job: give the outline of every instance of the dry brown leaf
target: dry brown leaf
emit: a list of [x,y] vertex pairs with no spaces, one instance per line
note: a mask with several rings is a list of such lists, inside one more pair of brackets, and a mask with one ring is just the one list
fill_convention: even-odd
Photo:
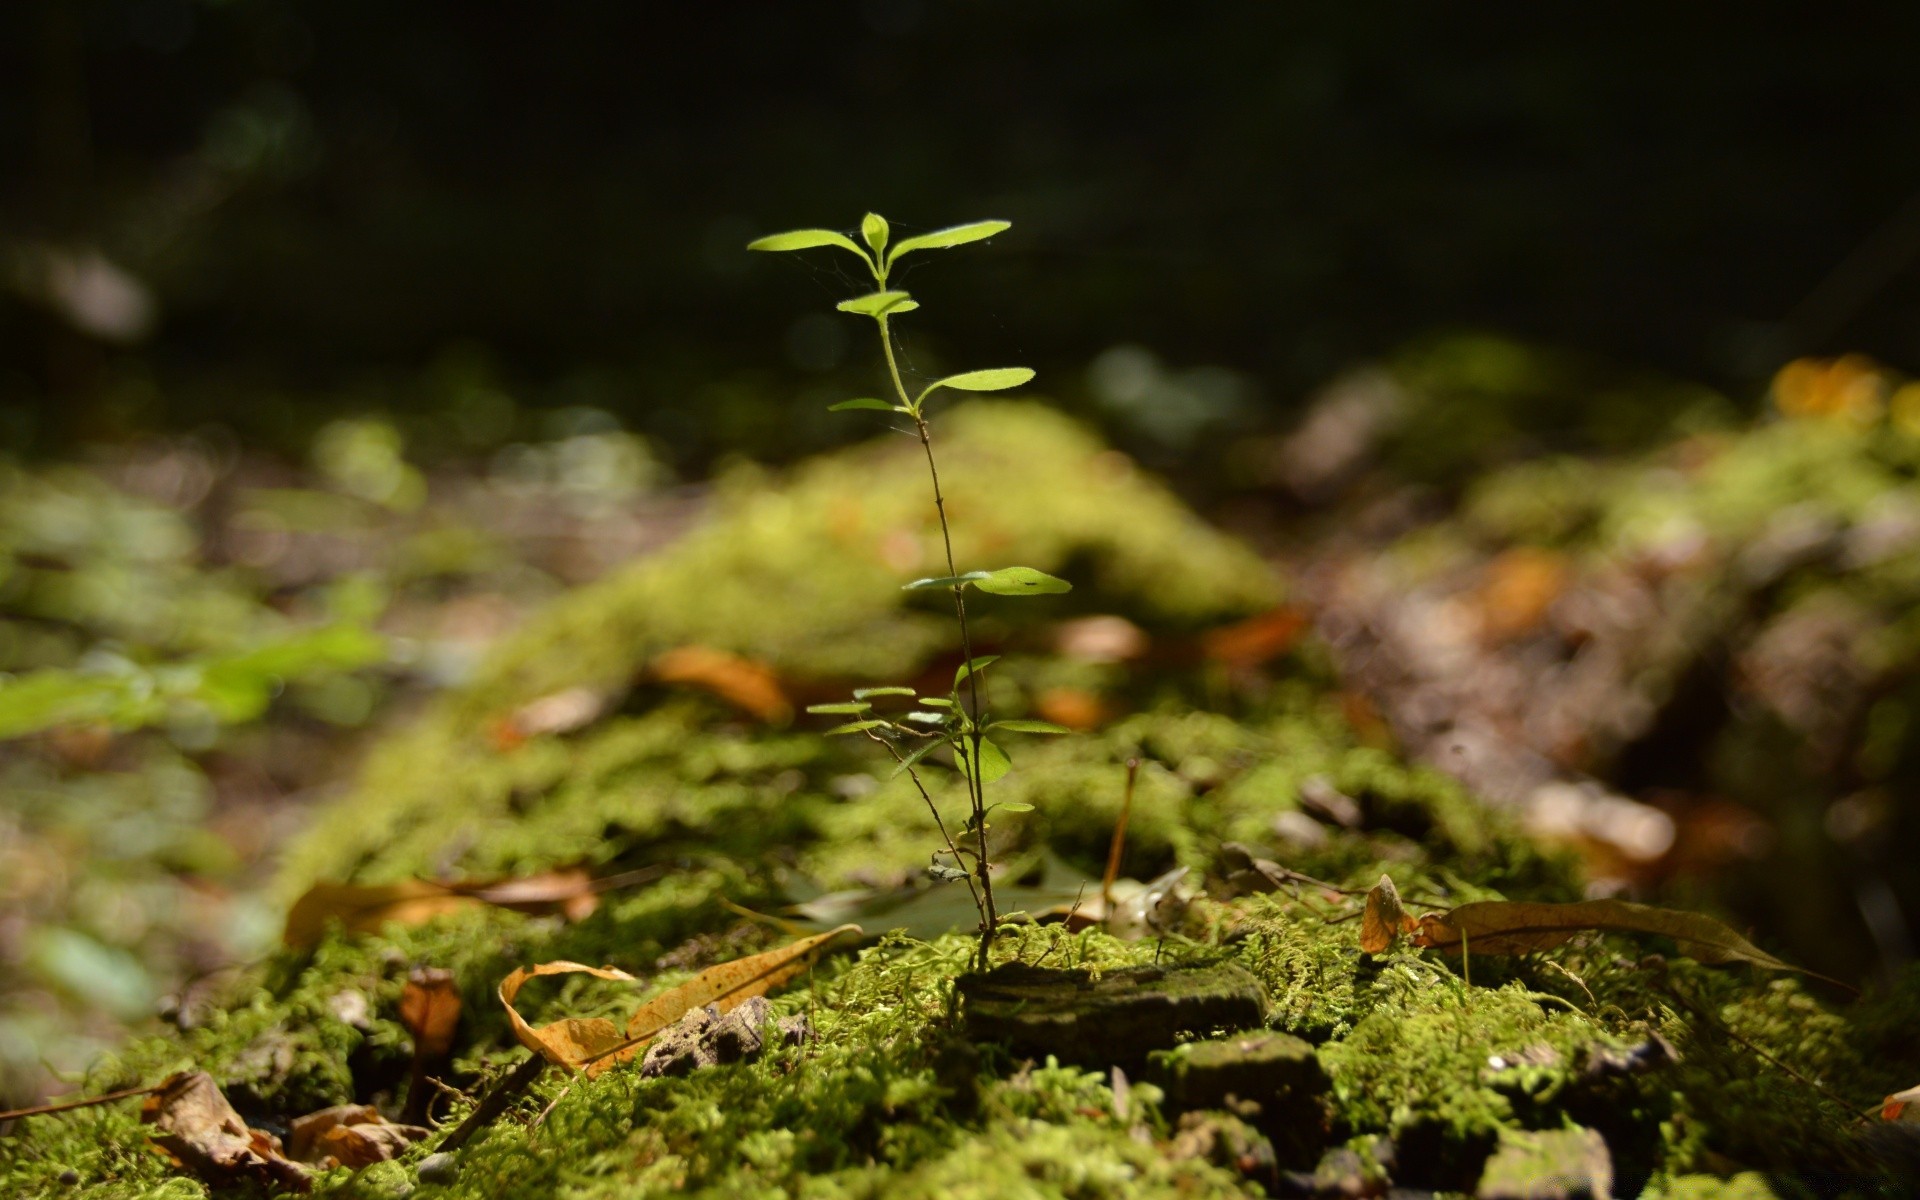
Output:
[[141,1121],[156,1128],[151,1139],[178,1161],[215,1186],[248,1181],[305,1193],[312,1188],[308,1170],[284,1156],[274,1136],[248,1127],[236,1113],[207,1072],[180,1073],[163,1082],[143,1103]]
[[1464,945],[1469,953],[1520,954],[1558,946],[1582,931],[1654,934],[1674,939],[1682,952],[1704,963],[1745,962],[1765,968],[1813,974],[1764,952],[1722,922],[1702,914],[1609,899],[1560,904],[1485,900],[1462,905],[1442,914],[1429,914],[1420,918],[1417,944],[1456,953]]
[[1547,549],[1522,546],[1505,551],[1490,563],[1476,599],[1483,637],[1490,642],[1502,642],[1530,634],[1544,622],[1550,610],[1572,581],[1572,570],[1563,556]]
[[1259,666],[1286,653],[1297,643],[1308,627],[1308,618],[1302,610],[1292,607],[1280,607],[1234,624],[1209,631],[1202,636],[1202,649],[1206,658],[1230,667],[1245,669]]
[[658,682],[698,687],[713,694],[769,724],[782,724],[792,716],[792,706],[772,668],[763,663],[728,652],[692,644],[667,651],[654,658],[650,668],[650,676]]
[[318,1165],[341,1165],[356,1169],[399,1156],[414,1142],[424,1139],[431,1131],[421,1126],[388,1122],[372,1105],[340,1105],[318,1111],[295,1119],[290,1126],[287,1146],[290,1157]]
[[858,925],[843,925],[828,932],[805,938],[780,948],[715,966],[646,1003],[629,1018],[624,1031],[605,1018],[568,1018],[535,1028],[528,1025],[511,1004],[527,978],[581,972],[605,979],[631,981],[633,977],[614,968],[595,968],[568,962],[556,962],[515,970],[500,986],[500,996],[520,1043],[557,1065],[582,1070],[591,1077],[640,1053],[654,1036],[693,1009],[711,1004],[721,1015],[751,997],[762,995],[804,972],[834,939],[848,932],[860,933]]
[[418,968],[411,972],[403,991],[399,1008],[400,1021],[414,1039],[416,1057],[443,1058],[452,1048],[462,1006],[452,972],[442,968]]
[[484,881],[453,882],[448,885],[451,889],[498,907],[531,914],[561,913],[572,921],[581,920],[595,912],[599,903],[598,893],[607,881],[596,881],[585,867],[572,867],[543,872],[535,875]]
[[604,1018],[568,1018],[536,1028],[529,1025],[512,1005],[520,989],[528,979],[563,974],[584,973],[601,979],[634,982],[636,978],[623,971],[609,967],[598,968],[563,960],[513,970],[500,984],[498,994],[507,1011],[512,1028],[520,1043],[554,1064],[572,1069],[598,1054],[621,1045],[625,1040],[618,1026]]
[[1118,710],[1112,702],[1095,692],[1080,688],[1056,687],[1042,690],[1034,697],[1035,713],[1039,718],[1083,732],[1096,730],[1114,719]]
[[409,880],[384,886],[318,882],[298,898],[289,911],[283,931],[283,942],[292,947],[306,947],[319,943],[331,922],[337,919],[349,933],[371,933],[390,921],[408,925],[418,924],[476,902],[470,897],[450,889],[447,885],[423,880]]
[[349,933],[371,933],[390,922],[411,926],[480,902],[531,914],[561,913],[576,921],[594,912],[608,880],[595,880],[585,868],[570,867],[522,877],[446,881],[410,880],[384,885],[317,883],[295,901],[288,914],[282,937],[287,946],[308,947],[320,941],[331,921],[338,920]]
[[1412,934],[1419,930],[1421,924],[1405,911],[1396,887],[1390,877],[1384,874],[1367,894],[1362,917],[1360,946],[1367,954],[1380,954],[1390,950],[1402,934]]
[[1920,1085],[1888,1096],[1884,1099],[1881,1111],[1882,1118],[1887,1121],[1899,1121],[1920,1124]]
[[411,972],[402,994],[399,1010],[400,1021],[414,1039],[413,1054],[402,1122],[418,1125],[427,1118],[427,1078],[436,1072],[443,1072],[451,1054],[462,1009],[462,1003],[452,973],[444,968],[418,968]]
[[591,724],[604,713],[611,698],[608,694],[581,685],[544,696],[492,721],[487,727],[487,738],[495,750],[504,753],[518,748],[532,737],[568,733]]

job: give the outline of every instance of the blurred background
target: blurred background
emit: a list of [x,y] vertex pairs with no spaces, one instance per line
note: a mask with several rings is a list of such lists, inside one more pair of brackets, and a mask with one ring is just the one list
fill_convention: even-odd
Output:
[[874,363],[832,302],[861,289],[831,256],[749,256],[754,235],[884,212],[900,234],[992,216],[1014,227],[961,269],[912,270],[901,280],[926,306],[906,346],[915,372],[1007,360],[1037,367],[1041,389],[1272,557],[1364,715],[1405,751],[1453,771],[1587,858],[1596,889],[1721,905],[1825,971],[1871,979],[1911,957],[1920,883],[1893,848],[1915,844],[1920,590],[1920,269],[1920,91],[1911,80],[1920,9],[1629,8],[1593,13],[1118,3],[575,4],[558,8],[292,0],[18,0],[0,9],[0,729],[0,1101],[37,1093],[203,972],[269,945],[278,914],[255,896],[276,845],[349,774],[359,744],[452,680],[533,605],[669,541],[700,514],[707,479],[747,461],[779,466],[872,432],[822,410],[873,385]]

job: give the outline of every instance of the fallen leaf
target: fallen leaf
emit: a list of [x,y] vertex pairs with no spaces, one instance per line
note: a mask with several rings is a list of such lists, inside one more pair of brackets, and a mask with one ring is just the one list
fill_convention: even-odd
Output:
[[318,882],[299,897],[288,912],[282,939],[288,946],[305,947],[319,943],[331,921],[339,920],[348,933],[370,933],[390,922],[411,926],[479,902],[530,914],[562,913],[570,920],[581,920],[596,910],[601,892],[652,880],[662,872],[651,868],[596,880],[584,867],[569,867],[522,877],[437,881],[416,879],[381,885]]
[[1206,658],[1230,667],[1246,669],[1259,666],[1285,653],[1295,645],[1308,626],[1307,616],[1302,610],[1292,607],[1280,607],[1233,624],[1209,631],[1202,638],[1202,649]]
[[320,1166],[339,1165],[356,1169],[400,1156],[413,1143],[424,1139],[431,1131],[418,1125],[389,1123],[372,1105],[338,1105],[296,1118],[290,1126],[287,1147],[291,1157]]
[[1421,924],[1405,911],[1395,885],[1389,876],[1383,874],[1367,895],[1362,917],[1360,943],[1362,950],[1369,954],[1381,954],[1391,949],[1401,935],[1417,933]]
[[[628,1059],[659,1031],[673,1024],[693,1008],[710,1005],[721,1015],[750,998],[760,996],[793,979],[811,967],[828,945],[843,934],[864,932],[857,924],[846,924],[780,948],[713,967],[647,1003],[628,1020],[627,1036],[634,1044],[606,1063]],[[606,1068],[599,1063],[588,1067],[589,1076]]]
[[1884,1120],[1920,1124],[1920,1085],[1888,1096],[1884,1099],[1881,1114]]
[[1082,732],[1095,730],[1111,721],[1116,714],[1116,706],[1095,692],[1080,688],[1057,687],[1045,689],[1034,697],[1035,711],[1040,718]]
[[309,947],[321,941],[330,923],[337,919],[348,933],[371,933],[390,921],[412,926],[476,902],[471,897],[449,889],[448,885],[422,880],[409,880],[384,886],[317,882],[298,898],[289,911],[283,931],[283,942],[292,947]]
[[411,972],[403,991],[399,1008],[400,1021],[414,1040],[410,1079],[402,1119],[404,1123],[417,1124],[426,1119],[427,1092],[426,1081],[429,1075],[444,1070],[452,1050],[463,1005],[452,972],[445,969],[422,967]]
[[1148,636],[1140,627],[1123,617],[1108,614],[1088,616],[1064,621],[1055,629],[1054,644],[1056,652],[1068,658],[1095,663],[1119,663],[1144,656],[1150,647]]
[[772,668],[763,663],[728,652],[693,644],[670,650],[657,656],[650,665],[650,675],[657,682],[698,687],[715,695],[769,724],[782,724],[792,716],[792,707]]
[[442,968],[418,968],[411,972],[403,991],[399,1009],[400,1022],[414,1038],[416,1054],[425,1057],[443,1057],[451,1050],[461,1010],[461,1001],[451,972]]
[[489,723],[486,732],[493,749],[503,753],[516,749],[533,737],[568,733],[591,724],[605,712],[612,698],[609,694],[581,685],[540,697]]
[[[525,876],[486,881],[457,882],[447,885],[452,889],[494,906],[531,914],[562,913],[570,922],[584,919],[598,909],[598,893],[608,889],[612,880],[596,880],[585,867],[571,867]],[[635,872],[628,876],[613,877],[622,880],[651,877],[651,873]]]
[[512,1028],[521,1044],[553,1063],[571,1069],[603,1052],[619,1046],[625,1040],[618,1026],[606,1018],[567,1018],[536,1028],[529,1026],[512,1005],[522,986],[529,979],[563,974],[584,973],[601,979],[635,982],[635,977],[616,968],[606,967],[598,968],[563,960],[513,970],[499,985],[498,995],[507,1012]]
[[529,978],[580,972],[608,980],[634,981],[634,977],[615,968],[598,968],[562,961],[514,970],[500,985],[499,994],[518,1040],[553,1064],[584,1071],[590,1078],[639,1054],[653,1037],[695,1008],[710,1005],[721,1015],[746,1000],[772,990],[808,969],[831,941],[848,932],[860,933],[860,926],[848,924],[774,950],[717,965],[646,1003],[629,1018],[624,1030],[605,1018],[567,1018],[534,1028],[512,1007],[521,987]]
[[311,1177],[305,1168],[287,1158],[273,1135],[249,1128],[233,1109],[207,1072],[178,1073],[162,1083],[142,1105],[141,1122],[154,1127],[153,1141],[209,1183],[218,1186],[247,1181],[302,1192],[311,1190]]
[[1673,939],[1683,952],[1703,963],[1745,962],[1768,969],[1796,971],[1824,979],[1764,952],[1717,919],[1701,914],[1609,899],[1560,904],[1504,901],[1469,902],[1442,914],[1428,914],[1420,918],[1416,944],[1455,953],[1464,945],[1469,953],[1521,954],[1560,945],[1581,931],[1655,934]]
[[1521,546],[1502,553],[1491,562],[1476,598],[1483,639],[1496,644],[1532,633],[1544,622],[1554,602],[1566,591],[1572,579],[1572,571],[1562,555],[1542,548]]

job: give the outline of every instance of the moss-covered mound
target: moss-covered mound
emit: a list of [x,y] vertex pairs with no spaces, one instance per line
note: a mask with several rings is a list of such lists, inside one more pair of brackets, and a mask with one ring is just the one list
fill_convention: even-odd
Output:
[[[1624,942],[1586,940],[1527,959],[1450,959],[1405,947],[1362,954],[1357,892],[1388,871],[1414,904],[1578,894],[1570,862],[1542,855],[1445,775],[1400,761],[1300,650],[1258,670],[1179,650],[1196,631],[1270,606],[1276,587],[1257,562],[1061,421],[1031,409],[979,407],[947,441],[963,562],[1022,562],[1076,579],[1073,595],[1004,613],[983,606],[983,638],[1007,655],[989,674],[995,711],[1015,715],[1042,689],[1068,686],[1103,698],[1114,715],[1088,734],[1020,747],[992,798],[1034,805],[994,821],[1008,861],[1002,908],[1028,911],[1000,937],[995,961],[1150,979],[1190,965],[1231,965],[1260,984],[1268,1028],[1303,1038],[1314,1063],[1286,1098],[1221,1097],[1193,1113],[1148,1076],[1130,1079],[1098,1061],[1029,1060],[969,1039],[953,988],[972,951],[970,906],[933,886],[906,900],[890,889],[920,881],[936,838],[923,798],[863,748],[743,717],[725,702],[648,682],[658,653],[694,643],[753,657],[795,693],[942,670],[942,615],[897,589],[902,578],[936,569],[911,458],[888,446],[818,463],[785,488],[740,494],[727,514],[662,557],[567,600],[385,749],[294,858],[287,887],[325,878],[531,871],[568,863],[667,869],[650,885],[612,892],[581,921],[477,907],[371,936],[332,935],[184,998],[168,1031],[134,1044],[83,1082],[90,1092],[204,1068],[257,1129],[354,1099],[398,1111],[412,1055],[399,1001],[415,967],[449,969],[465,1001],[454,1060],[428,1112],[455,1122],[521,1057],[492,989],[515,966],[556,959],[622,966],[650,992],[783,937],[723,902],[768,912],[811,898],[807,914],[907,929],[828,959],[773,1001],[776,1015],[808,1015],[814,1039],[680,1077],[647,1078],[632,1064],[587,1080],[551,1070],[478,1139],[422,1172],[437,1135],[396,1161],[318,1175],[322,1195],[439,1197],[712,1195],[829,1197],[1198,1196],[1396,1186],[1461,1189],[1554,1143],[1521,1136],[1576,1127],[1598,1131],[1615,1190],[1714,1188],[1687,1172],[1774,1171],[1764,1188],[1868,1186],[1883,1166],[1855,1137],[1855,1113],[1920,1077],[1910,1029],[1920,978],[1840,1011],[1799,981],[1699,965]],[[0,1139],[0,1194],[192,1197],[208,1188],[151,1151],[131,1102],[20,1121]],[[1141,759],[1123,867],[1135,879],[1192,869],[1136,941],[1057,920],[1090,894],[1121,806],[1125,760]],[[1124,615],[1163,648],[1116,662],[1057,655],[1051,626],[1089,612]],[[529,985],[518,1005],[531,1021],[629,1011],[636,986],[577,978]],[[574,687],[608,699],[584,727],[504,738],[489,731],[530,702]],[[1316,881],[1248,879],[1237,841]],[[959,788],[935,770],[933,801],[958,814]]]

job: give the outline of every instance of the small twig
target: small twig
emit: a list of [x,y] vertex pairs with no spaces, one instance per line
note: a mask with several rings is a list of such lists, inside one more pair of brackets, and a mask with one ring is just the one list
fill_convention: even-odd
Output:
[[[465,1100],[469,1098],[466,1092],[447,1083],[436,1077],[428,1076],[425,1082],[436,1090],[436,1095],[434,1099],[449,1098],[456,1100]],[[432,1110],[433,1100],[429,1099],[426,1115],[427,1121],[433,1121]]]
[[440,1144],[441,1151],[455,1151],[499,1117],[513,1100],[536,1081],[548,1063],[540,1054],[532,1054],[494,1087],[482,1100],[478,1107]]
[[1558,971],[1574,982],[1586,995],[1593,1010],[1597,1014],[1600,1007],[1597,1000],[1591,990],[1578,975],[1559,963],[1551,959],[1542,958],[1538,960],[1544,965]]
[[537,1129],[542,1125],[548,1116],[568,1093],[572,1085],[571,1079],[567,1084],[563,1086],[550,1103],[544,1107],[531,1124],[530,1128]]
[[154,1084],[122,1090],[92,1097],[0,1112],[0,1121],[7,1121],[31,1116],[44,1115],[99,1105],[137,1096],[149,1094],[159,1089],[163,1084]]
[[1725,1022],[1717,1022],[1688,998],[1670,982],[1663,988],[1699,1019],[1791,1077],[1852,1115],[1859,1115],[1851,1103],[1822,1084],[1803,1075],[1796,1069],[1744,1037]]
[[[906,772],[925,802],[948,849],[957,864],[962,863],[961,853],[948,831],[938,809],[915,768],[906,764],[905,758],[893,742],[868,730],[865,735],[886,747],[891,755],[905,768]],[[963,876],[975,903],[984,918],[986,910],[971,872]]]

